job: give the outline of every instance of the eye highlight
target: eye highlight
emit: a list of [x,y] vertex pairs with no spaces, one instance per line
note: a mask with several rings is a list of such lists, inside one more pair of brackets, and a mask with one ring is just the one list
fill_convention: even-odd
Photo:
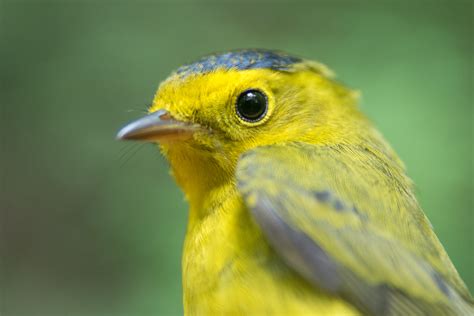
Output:
[[239,117],[243,120],[247,122],[257,122],[264,118],[267,112],[268,108],[268,98],[264,93],[259,90],[254,89],[250,89],[241,93],[237,99],[236,104],[236,111]]

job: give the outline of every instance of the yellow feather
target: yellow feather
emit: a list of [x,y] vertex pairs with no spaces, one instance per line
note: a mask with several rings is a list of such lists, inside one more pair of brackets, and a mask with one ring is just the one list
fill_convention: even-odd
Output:
[[[208,60],[173,74],[159,86],[149,113],[165,110],[174,120],[201,126],[188,140],[162,142],[161,149],[170,162],[172,173],[185,194],[190,206],[189,219],[182,261],[183,273],[184,308],[187,315],[355,315],[384,311],[401,314],[405,311],[436,311],[449,310],[450,302],[469,305],[470,295],[414,198],[411,182],[405,174],[404,166],[380,134],[357,108],[358,93],[339,84],[330,70],[322,64],[301,60],[286,61],[287,55],[279,55],[284,63],[262,67],[243,67],[240,63],[248,62],[245,51],[242,56],[237,54],[224,63],[215,56],[208,57],[214,66],[206,70]],[[244,119],[236,113],[236,103],[241,93],[250,89],[257,90],[266,95],[267,108],[263,119],[253,122]],[[308,257],[304,249],[314,249],[321,252],[316,259],[325,257],[324,265],[337,270],[334,277],[319,274],[322,267],[301,259]],[[256,55],[251,52],[250,64],[258,64],[266,53],[259,50]],[[353,211],[344,213],[341,205],[326,204],[326,189],[332,199]],[[395,269],[392,262],[413,265]],[[379,245],[388,245],[394,249],[381,249]],[[372,254],[374,258],[364,258],[363,253]],[[322,194],[318,201],[313,194]],[[300,239],[288,241],[297,235]]]

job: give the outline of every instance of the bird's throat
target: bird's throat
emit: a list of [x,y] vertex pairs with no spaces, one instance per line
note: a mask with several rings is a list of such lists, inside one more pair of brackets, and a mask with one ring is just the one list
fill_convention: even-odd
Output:
[[166,148],[162,148],[163,153],[168,159],[170,163],[172,174],[176,181],[183,191],[191,209],[190,220],[195,217],[200,218],[206,216],[208,212],[212,211],[213,205],[222,200],[221,192],[225,192],[234,187],[233,175],[233,171],[230,165],[226,167],[210,153],[183,146],[171,146]]

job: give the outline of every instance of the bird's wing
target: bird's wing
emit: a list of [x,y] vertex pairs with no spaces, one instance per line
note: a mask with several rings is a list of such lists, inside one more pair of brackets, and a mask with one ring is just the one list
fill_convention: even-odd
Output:
[[246,153],[240,158],[236,172],[239,189],[247,206],[272,246],[288,265],[313,284],[347,300],[366,314],[379,315],[430,315],[469,314],[473,312],[469,293],[433,232],[429,223],[416,202],[403,169],[398,163],[382,157],[383,153],[372,151],[366,148],[349,146],[320,146],[301,143],[292,143],[257,148]]

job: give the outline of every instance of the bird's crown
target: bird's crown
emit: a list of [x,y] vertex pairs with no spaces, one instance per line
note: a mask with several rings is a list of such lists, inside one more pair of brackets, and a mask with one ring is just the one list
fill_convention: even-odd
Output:
[[268,69],[284,71],[288,70],[294,65],[302,62],[304,60],[280,51],[260,49],[245,49],[243,50],[239,50],[221,53],[218,53],[205,56],[194,62],[186,64],[178,68],[175,73],[181,77],[185,77],[194,74],[201,74],[211,72],[220,69],[231,70]]

